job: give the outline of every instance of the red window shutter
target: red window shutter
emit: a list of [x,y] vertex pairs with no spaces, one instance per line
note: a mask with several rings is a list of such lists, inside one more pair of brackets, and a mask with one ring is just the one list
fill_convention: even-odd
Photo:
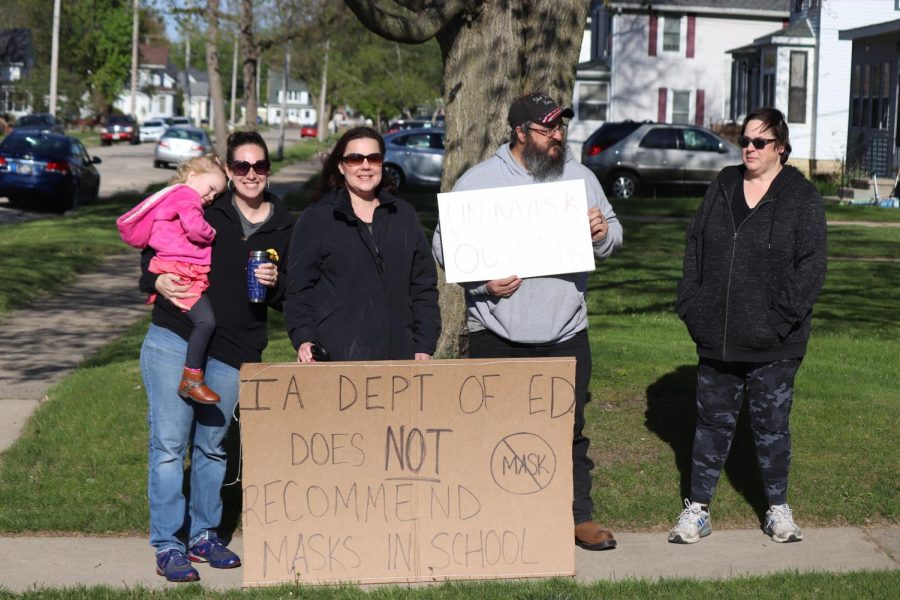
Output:
[[688,15],[687,20],[687,39],[686,58],[694,58],[695,54],[695,39],[696,17],[695,15]]
[[782,22],[782,24],[783,28],[787,28],[790,24],[790,20],[788,19],[784,19]]
[[648,56],[657,56],[657,42],[658,20],[658,15],[649,15],[649,35]]
[[657,121],[660,123],[664,123],[666,120],[667,98],[668,90],[664,87],[660,87],[658,93],[658,114]]
[[695,125],[700,126],[704,126],[705,110],[705,90],[699,88],[696,92],[695,113]]

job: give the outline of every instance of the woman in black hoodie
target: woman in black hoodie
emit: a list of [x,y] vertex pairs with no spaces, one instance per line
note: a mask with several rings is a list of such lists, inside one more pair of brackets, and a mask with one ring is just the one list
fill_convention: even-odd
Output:
[[366,360],[431,359],[441,329],[436,270],[428,243],[413,207],[385,189],[381,171],[385,148],[381,134],[368,127],[358,127],[345,132],[324,163],[320,200],[304,210],[295,226],[288,266],[288,287],[285,305],[285,317],[289,336],[298,352],[298,361],[306,363],[321,360],[327,355],[329,360]]
[[745,393],[748,399],[752,430],[768,505],[764,530],[777,543],[803,540],[786,499],[791,447],[789,424],[794,378],[805,353],[810,331],[813,305],[823,285],[826,271],[826,226],[822,201],[814,186],[796,168],[785,165],[791,150],[785,116],[775,108],[760,108],[745,117],[740,138],[743,165],[724,168],[710,186],[687,231],[682,281],[678,284],[678,312],[696,345],[699,358],[697,385],[697,421],[693,449],[691,495],[669,536],[670,543],[694,543],[711,532],[709,505],[729,450]]

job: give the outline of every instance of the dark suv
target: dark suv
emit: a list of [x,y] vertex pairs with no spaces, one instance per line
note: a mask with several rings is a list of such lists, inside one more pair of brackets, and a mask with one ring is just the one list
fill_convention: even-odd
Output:
[[108,146],[117,141],[127,141],[133,145],[140,143],[139,128],[138,124],[131,116],[125,115],[112,115],[107,120],[101,132],[101,145]]
[[606,122],[589,136],[582,146],[582,154],[581,163],[588,166],[590,157],[598,155],[604,150],[610,147],[633,132],[644,123],[649,123],[650,121],[639,122],[630,120],[615,122]]
[[65,133],[63,123],[50,113],[35,113],[33,114],[20,117],[14,124],[15,130],[21,132],[25,131],[39,133],[54,133],[64,135]]

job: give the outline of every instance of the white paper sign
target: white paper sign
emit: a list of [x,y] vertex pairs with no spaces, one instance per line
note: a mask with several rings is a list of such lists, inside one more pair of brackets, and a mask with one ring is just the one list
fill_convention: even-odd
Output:
[[527,277],[591,271],[595,268],[587,206],[586,189],[582,180],[547,183],[437,194],[446,281],[453,283],[491,280],[510,276]]

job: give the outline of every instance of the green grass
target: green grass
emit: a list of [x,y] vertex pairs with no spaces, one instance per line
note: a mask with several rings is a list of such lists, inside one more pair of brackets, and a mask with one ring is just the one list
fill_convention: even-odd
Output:
[[74,279],[78,274],[94,269],[106,255],[127,251],[127,247],[120,239],[115,226],[116,217],[143,198],[140,193],[121,193],[94,205],[83,207],[72,213],[23,223],[0,225],[0,320],[12,309],[23,307],[36,299],[60,289]]
[[104,587],[87,587],[36,590],[19,595],[4,593],[0,587],[0,598],[20,598],[24,600],[92,600],[100,598],[111,600],[134,600],[146,598],[189,599],[201,597],[211,600],[295,598],[299,600],[389,600],[411,598],[419,600],[471,599],[484,600],[570,600],[604,598],[631,599],[663,598],[675,600],[691,600],[716,596],[738,600],[780,600],[784,598],[818,600],[843,600],[847,598],[887,598],[895,596],[900,582],[900,570],[848,574],[790,573],[761,577],[747,577],[718,581],[702,581],[685,579],[653,581],[642,580],[606,581],[584,584],[564,579],[506,582],[452,582],[439,585],[410,588],[387,586],[365,590],[349,585],[328,587],[286,586],[240,590],[216,591],[202,587],[198,584],[184,584],[165,590],[154,591],[138,588],[127,590]]

